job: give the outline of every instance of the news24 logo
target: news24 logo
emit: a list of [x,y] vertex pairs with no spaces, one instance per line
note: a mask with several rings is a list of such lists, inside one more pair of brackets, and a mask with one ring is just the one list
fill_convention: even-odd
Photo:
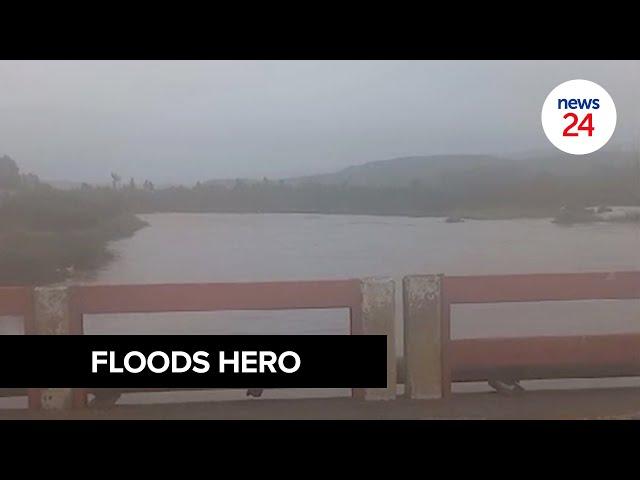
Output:
[[607,143],[613,134],[616,126],[617,116],[615,105],[612,98],[604,88],[597,84],[587,80],[577,79],[562,83],[553,89],[544,102],[541,115],[542,124],[545,134],[552,144],[564,152],[576,155],[584,155],[597,151]]

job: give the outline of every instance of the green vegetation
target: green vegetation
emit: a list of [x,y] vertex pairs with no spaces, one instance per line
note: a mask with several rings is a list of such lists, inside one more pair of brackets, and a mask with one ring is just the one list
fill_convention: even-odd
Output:
[[7,181],[3,184],[5,188],[0,191],[0,285],[23,285],[48,283],[62,280],[77,272],[95,270],[113,257],[107,246],[108,241],[129,236],[146,224],[128,210],[126,200],[121,193],[108,188],[68,191],[61,191],[39,182],[24,182],[24,177],[13,175],[11,184]]
[[121,200],[111,192],[89,193],[78,191],[67,192],[41,187],[34,190],[17,193],[4,200],[0,207],[0,284],[8,285],[48,283],[61,280],[77,272],[96,269],[113,257],[107,246],[108,241],[129,236],[146,224],[125,209]]

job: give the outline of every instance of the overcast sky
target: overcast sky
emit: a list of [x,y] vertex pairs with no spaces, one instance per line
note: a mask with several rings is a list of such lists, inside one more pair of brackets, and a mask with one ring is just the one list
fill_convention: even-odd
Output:
[[290,176],[331,171],[355,164],[401,156],[446,153],[503,153],[551,148],[539,124],[542,102],[553,87],[566,80],[582,78],[600,83],[613,96],[618,112],[618,126],[608,148],[638,149],[640,62],[598,61],[520,61],[175,61],[0,61],[0,153],[12,156],[24,171],[31,171],[48,180],[108,182],[110,171],[141,180],[148,178],[158,183],[187,183],[214,178]]

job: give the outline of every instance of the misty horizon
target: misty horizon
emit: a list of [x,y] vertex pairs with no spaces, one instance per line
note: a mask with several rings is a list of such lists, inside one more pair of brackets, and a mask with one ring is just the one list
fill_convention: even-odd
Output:
[[540,111],[545,97],[556,84],[574,78],[587,78],[603,85],[613,97],[618,111],[618,129],[604,151],[638,151],[639,102],[635,87],[640,79],[639,61],[349,61],[164,61],[160,62],[58,61],[1,61],[0,68],[0,153],[14,157],[23,172],[33,172],[46,181],[109,183],[110,171],[118,172],[123,178],[150,179],[159,185],[191,184],[212,179],[263,178],[278,179],[335,172],[354,165],[408,156],[485,154],[508,158],[532,152],[561,153],[548,143],[540,125]]

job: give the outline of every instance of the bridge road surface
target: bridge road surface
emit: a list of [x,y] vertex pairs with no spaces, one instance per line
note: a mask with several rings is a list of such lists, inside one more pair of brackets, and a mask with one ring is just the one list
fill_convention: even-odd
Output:
[[221,419],[381,419],[551,419],[563,420],[586,419],[640,419],[640,388],[605,388],[607,389],[529,391],[517,396],[507,397],[492,393],[474,393],[456,394],[446,400],[411,400],[400,397],[394,401],[361,401],[349,398],[295,399],[254,399],[250,400],[146,405],[125,405],[102,409],[89,408],[80,410],[52,412],[20,410],[0,410],[0,419]]

